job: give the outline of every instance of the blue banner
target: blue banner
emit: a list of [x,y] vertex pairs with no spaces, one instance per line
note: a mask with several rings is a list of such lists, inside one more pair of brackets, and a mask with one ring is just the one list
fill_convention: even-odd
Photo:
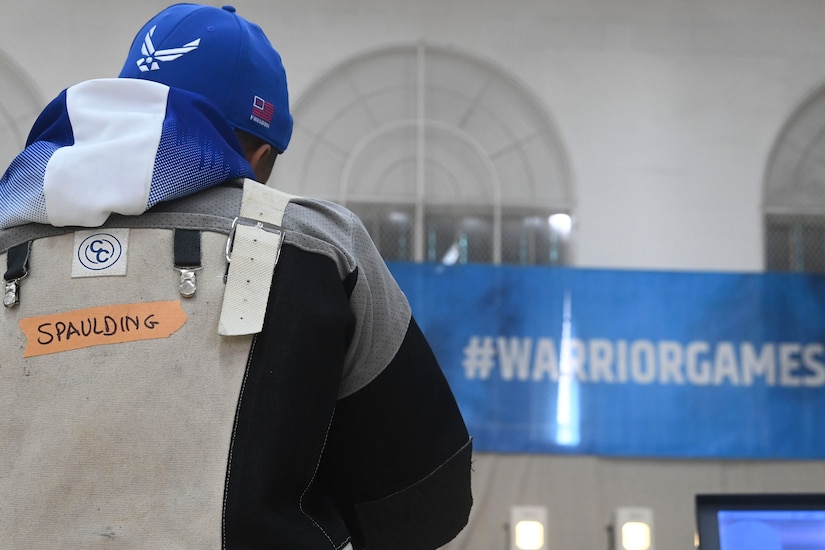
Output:
[[811,275],[665,272],[473,265],[457,266],[393,263],[389,267],[410,300],[414,315],[427,336],[449,380],[473,436],[475,449],[484,452],[561,453],[651,457],[825,459],[825,306],[825,277]]

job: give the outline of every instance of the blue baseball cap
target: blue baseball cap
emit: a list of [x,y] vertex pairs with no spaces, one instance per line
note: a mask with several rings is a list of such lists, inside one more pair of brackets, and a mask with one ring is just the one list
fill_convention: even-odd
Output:
[[293,120],[289,110],[288,94],[285,70],[280,55],[273,47],[261,28],[239,16],[231,6],[217,7],[185,3],[174,5],[162,11],[145,24],[135,38],[119,77],[145,79],[197,93],[209,99],[235,128],[259,137],[281,152],[286,150],[292,134]]

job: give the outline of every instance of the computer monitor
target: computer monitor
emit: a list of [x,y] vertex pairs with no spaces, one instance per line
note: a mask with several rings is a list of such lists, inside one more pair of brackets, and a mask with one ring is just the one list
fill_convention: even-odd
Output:
[[766,494],[696,494],[696,515],[699,550],[825,550],[825,494],[804,493]]

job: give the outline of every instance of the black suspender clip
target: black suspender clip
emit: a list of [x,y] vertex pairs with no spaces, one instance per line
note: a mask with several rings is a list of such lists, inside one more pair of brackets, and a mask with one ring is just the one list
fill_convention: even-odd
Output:
[[189,230],[176,228],[174,232],[174,267],[180,274],[180,281],[179,290],[182,297],[189,298],[193,297],[197,290],[196,271],[202,270],[201,247],[201,232],[198,230]]
[[3,300],[3,305],[7,308],[11,308],[17,306],[20,301],[20,294],[19,281],[28,276],[30,254],[32,241],[29,241],[10,247],[7,253],[7,269],[4,275],[5,286]]

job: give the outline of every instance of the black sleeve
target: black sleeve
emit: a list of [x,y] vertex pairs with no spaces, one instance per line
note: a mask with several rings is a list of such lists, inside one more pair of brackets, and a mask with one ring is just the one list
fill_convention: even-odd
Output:
[[448,384],[426,340],[414,319],[411,319],[406,335],[392,362],[369,384],[338,402],[323,464],[323,480],[351,531],[354,547],[372,550],[432,550],[451,541],[466,524],[472,503],[470,484],[471,444],[464,422]]

